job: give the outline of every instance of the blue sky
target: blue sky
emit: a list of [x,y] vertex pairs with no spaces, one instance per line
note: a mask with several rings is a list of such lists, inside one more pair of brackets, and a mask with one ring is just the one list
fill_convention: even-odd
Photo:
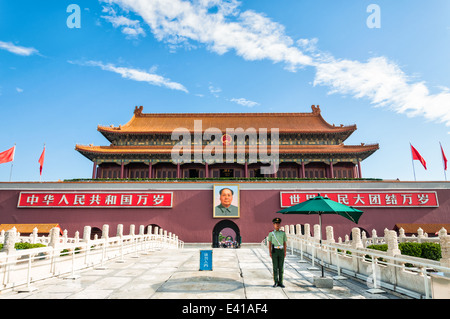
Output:
[[[12,181],[39,181],[39,157],[45,142],[46,152],[42,181],[53,181],[75,178],[90,178],[93,164],[73,149],[76,144],[108,145],[108,141],[96,130],[97,125],[124,124],[130,119],[135,106],[143,104],[145,113],[158,112],[311,112],[311,105],[320,105],[323,117],[331,124],[357,124],[358,129],[345,144],[380,143],[380,150],[362,163],[363,176],[387,179],[414,180],[409,142],[413,145],[427,161],[428,170],[424,170],[419,162],[414,162],[417,180],[444,180],[439,141],[450,159],[450,63],[450,3],[446,0],[419,1],[414,0],[378,1],[348,0],[344,1],[268,0],[229,1],[211,0],[97,0],[0,1],[0,107],[2,118],[0,152],[17,144]],[[81,28],[68,28],[67,19],[73,12],[66,10],[71,3],[80,6]],[[380,9],[380,28],[369,28],[366,21],[372,13],[366,10],[373,3]],[[0,181],[9,181],[11,164],[0,164]]]

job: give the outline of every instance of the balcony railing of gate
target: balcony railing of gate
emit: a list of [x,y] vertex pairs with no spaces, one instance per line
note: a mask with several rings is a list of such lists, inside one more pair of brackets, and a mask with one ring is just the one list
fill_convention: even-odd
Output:
[[[382,292],[381,287],[404,294],[414,298],[431,298],[431,273],[442,273],[450,276],[450,237],[445,229],[441,229],[438,238],[431,240],[440,243],[442,255],[442,259],[438,261],[402,255],[398,247],[398,242],[413,241],[420,241],[417,237],[398,236],[394,230],[385,230],[385,237],[379,237],[373,232],[374,238],[368,238],[357,228],[352,228],[352,241],[347,235],[344,241],[340,238],[335,242],[332,226],[326,226],[326,236],[320,245],[320,232],[319,225],[314,225],[314,235],[310,236],[310,224],[304,224],[304,234],[302,234],[300,225],[288,225],[283,227],[287,234],[288,240],[288,253],[299,256],[299,262],[306,262],[305,257],[312,263],[312,269],[320,270],[321,264],[337,273],[334,279],[346,279],[342,275],[353,277],[366,281],[368,286],[368,292],[375,293]],[[387,252],[365,248],[373,244],[387,244],[388,248]],[[423,234],[422,242],[427,241],[427,236]],[[267,246],[267,238],[261,243]]]
[[[18,291],[33,291],[32,283],[39,280],[59,276],[69,279],[79,278],[79,271],[91,267],[99,269],[106,268],[106,262],[114,259],[118,262],[125,262],[124,256],[137,257],[141,254],[148,254],[154,251],[164,249],[178,249],[184,247],[184,242],[178,239],[178,236],[155,226],[153,230],[149,225],[146,235],[144,226],[140,225],[139,234],[135,234],[135,226],[130,224],[130,231],[128,235],[123,235],[123,225],[118,224],[116,236],[109,237],[109,225],[103,225],[102,237],[91,240],[91,227],[85,225],[83,239],[79,239],[79,233],[75,232],[75,237],[69,238],[66,230],[61,238],[59,228],[53,228],[48,237],[37,237],[38,229],[34,230],[30,236],[20,236],[14,228],[0,234],[0,242],[4,243],[0,255],[0,291],[13,288]],[[37,248],[17,250],[13,247],[17,242],[40,243],[48,246]]]

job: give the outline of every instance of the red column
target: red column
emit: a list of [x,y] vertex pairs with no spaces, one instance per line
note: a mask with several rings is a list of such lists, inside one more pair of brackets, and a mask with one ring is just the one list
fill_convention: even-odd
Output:
[[305,165],[303,161],[302,164],[302,178],[306,178]]
[[245,169],[244,174],[245,178],[248,178],[248,163],[249,162],[245,161]]
[[148,177],[149,179],[153,178],[152,175],[152,162],[149,163]]
[[205,178],[209,178],[209,166],[207,162],[205,162]]
[[[278,178],[277,177],[278,173],[277,175],[278,171],[275,171],[273,175],[274,178]],[[273,164],[273,163],[272,162],[272,164]],[[279,168],[279,167],[278,166],[278,168]]]
[[124,177],[124,163],[122,160],[121,167],[121,171],[120,178],[123,179]]
[[177,177],[179,180],[180,176],[180,163],[177,163]]
[[330,162],[330,173],[332,180],[334,177],[334,175],[333,164],[334,163]]

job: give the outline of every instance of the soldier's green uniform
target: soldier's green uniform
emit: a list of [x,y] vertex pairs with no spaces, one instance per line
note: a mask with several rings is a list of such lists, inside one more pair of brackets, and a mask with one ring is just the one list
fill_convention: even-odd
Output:
[[[284,231],[275,230],[270,232],[268,238],[269,244],[271,248],[272,256],[273,269],[274,287],[279,286],[284,288],[283,281],[284,264],[285,254],[285,244],[287,241],[287,237]],[[281,223],[281,218],[276,218],[271,222],[276,223]]]

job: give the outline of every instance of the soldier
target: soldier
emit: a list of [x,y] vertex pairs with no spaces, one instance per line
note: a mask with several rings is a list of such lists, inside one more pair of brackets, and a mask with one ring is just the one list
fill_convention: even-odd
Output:
[[273,287],[278,287],[284,288],[283,281],[284,260],[286,255],[287,239],[286,233],[284,231],[280,231],[281,218],[276,218],[272,220],[274,231],[270,232],[268,237],[269,245],[269,249],[270,257],[272,258],[274,283]]

